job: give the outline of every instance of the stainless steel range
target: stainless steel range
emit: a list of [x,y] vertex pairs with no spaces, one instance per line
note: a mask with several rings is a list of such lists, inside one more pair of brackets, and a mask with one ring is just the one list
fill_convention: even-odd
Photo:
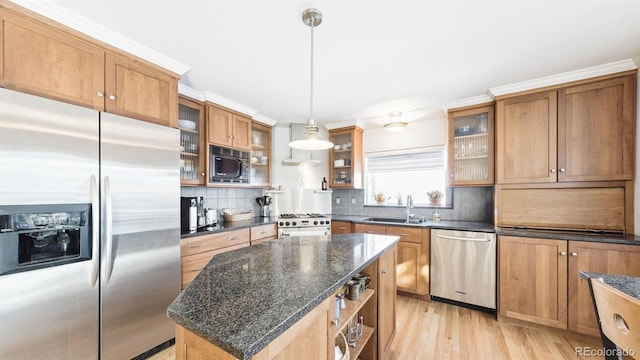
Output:
[[291,236],[312,235],[331,235],[331,220],[328,216],[321,214],[311,214],[280,214],[278,218],[278,236],[279,238]]

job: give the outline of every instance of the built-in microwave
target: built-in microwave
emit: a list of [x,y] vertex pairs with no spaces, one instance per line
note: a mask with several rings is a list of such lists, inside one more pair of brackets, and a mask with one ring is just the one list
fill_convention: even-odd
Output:
[[210,145],[210,181],[214,183],[248,184],[250,182],[249,167],[249,160],[250,156],[249,152],[233,149]]

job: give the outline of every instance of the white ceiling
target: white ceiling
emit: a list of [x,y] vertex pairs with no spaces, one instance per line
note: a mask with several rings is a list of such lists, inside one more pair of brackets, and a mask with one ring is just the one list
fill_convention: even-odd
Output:
[[306,122],[309,110],[310,30],[301,20],[302,10],[313,6],[323,13],[323,22],[315,31],[315,96],[314,117],[323,124],[359,119],[370,127],[386,122],[386,113],[397,110],[405,112],[404,120],[441,116],[443,105],[459,99],[485,94],[489,88],[631,58],[640,60],[640,0],[507,0],[357,1],[351,0],[317,1],[273,0],[268,1],[174,0],[51,0],[62,7],[191,67],[179,82],[195,89],[211,92],[256,110],[262,115],[282,123]]

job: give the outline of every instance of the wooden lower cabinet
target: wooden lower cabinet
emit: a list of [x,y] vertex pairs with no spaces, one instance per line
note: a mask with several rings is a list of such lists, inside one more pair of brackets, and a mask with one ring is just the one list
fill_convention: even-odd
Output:
[[250,228],[236,230],[198,236],[182,239],[181,244],[181,283],[183,289],[195,278],[200,271],[211,259],[214,255],[248,246],[250,245]]
[[378,322],[377,326],[378,336],[378,357],[384,359],[396,333],[396,255],[397,249],[394,247],[383,254],[378,260]]
[[274,222],[274,224],[270,224],[257,226],[252,227],[250,231],[250,241],[251,245],[256,245],[265,241],[270,240],[277,239],[277,226]]
[[572,241],[503,236],[499,236],[499,315],[569,330],[580,333],[597,336],[599,332],[595,318],[595,313],[587,282],[579,277],[579,271],[607,273],[631,276],[640,276],[640,246],[632,245],[601,243],[584,241]]
[[579,272],[584,271],[632,276],[640,277],[640,246],[589,242],[569,241],[568,288],[568,302],[569,306],[568,321],[569,330],[592,335],[599,336],[593,305],[587,282],[579,277]]
[[397,246],[397,264],[396,268],[397,278],[397,290],[407,293],[424,296],[429,294],[429,277],[430,229],[406,226],[391,226],[364,224],[354,224],[354,233],[365,233],[400,236],[400,240]]
[[352,223],[348,221],[332,221],[331,228],[331,233],[334,234],[339,234],[352,233]]
[[393,235],[400,236],[400,240],[397,247],[397,290],[418,295],[427,295],[429,292],[429,262],[430,240],[430,230],[426,229],[409,227],[386,226],[386,235]]

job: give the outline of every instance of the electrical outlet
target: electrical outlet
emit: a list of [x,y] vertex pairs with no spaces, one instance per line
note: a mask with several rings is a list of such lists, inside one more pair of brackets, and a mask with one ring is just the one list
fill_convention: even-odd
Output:
[[356,204],[356,199],[354,198],[352,198],[351,201],[352,204]]
[[340,204],[340,199],[338,196],[336,199],[336,204]]

